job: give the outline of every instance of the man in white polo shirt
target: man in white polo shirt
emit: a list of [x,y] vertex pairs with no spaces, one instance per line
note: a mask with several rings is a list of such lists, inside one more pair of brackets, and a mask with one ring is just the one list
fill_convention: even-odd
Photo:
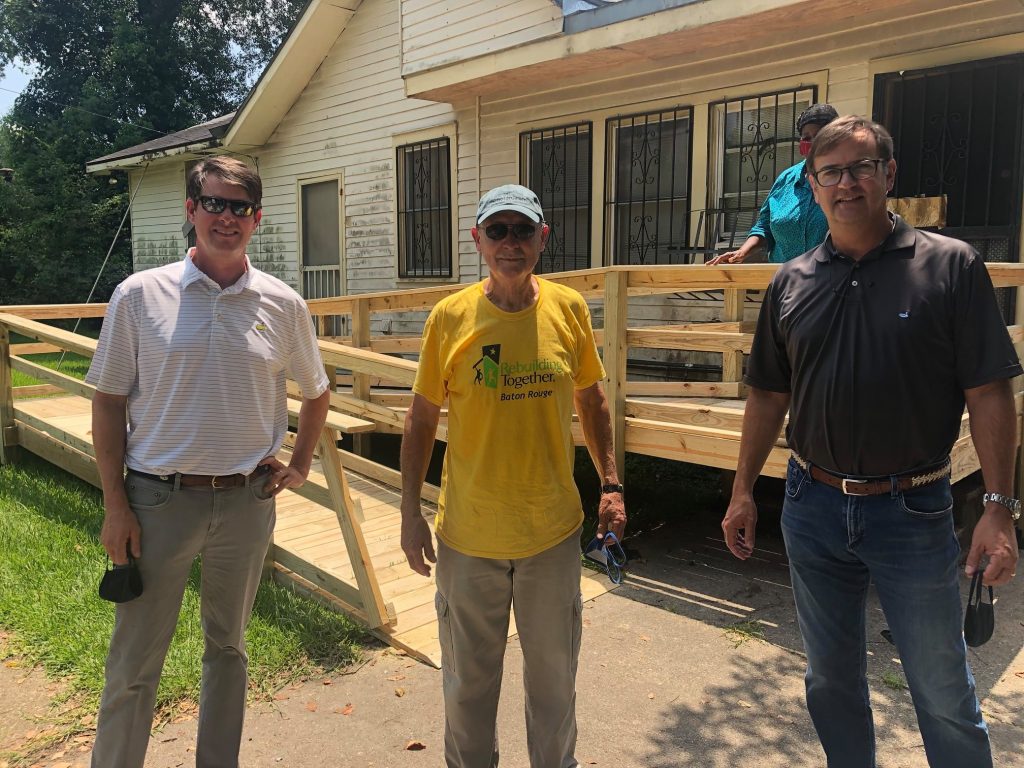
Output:
[[[274,524],[276,493],[304,484],[329,405],[329,388],[307,307],[289,286],[252,266],[246,255],[247,245],[261,218],[262,185],[258,175],[237,159],[217,157],[198,162],[187,178],[186,214],[195,227],[197,245],[183,261],[134,274],[114,289],[87,380],[98,388],[93,401],[93,437],[106,510],[100,539],[115,565],[137,557],[144,589],[141,597],[117,606],[92,759],[92,768],[143,768],[158,683],[193,561],[202,555],[201,615],[205,641],[196,756],[197,768],[237,767],[247,685],[247,658],[243,640]],[[286,375],[297,381],[303,397],[294,449],[287,466],[275,457],[287,433]]]

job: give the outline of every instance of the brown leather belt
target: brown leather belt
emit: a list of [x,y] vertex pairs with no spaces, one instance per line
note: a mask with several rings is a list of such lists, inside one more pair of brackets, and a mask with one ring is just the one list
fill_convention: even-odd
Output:
[[[806,461],[794,453],[794,460],[815,480],[842,491],[845,495],[861,496],[878,495],[892,492],[892,477],[860,479],[836,475]],[[951,465],[948,459],[944,464],[929,472],[894,476],[899,492],[923,487],[948,477],[951,473]]]
[[180,479],[179,487],[207,487],[215,489],[226,489],[244,486],[248,476],[241,473],[226,475],[204,475],[177,473],[166,475],[157,475],[129,469],[129,473],[140,477],[159,482],[173,484]]

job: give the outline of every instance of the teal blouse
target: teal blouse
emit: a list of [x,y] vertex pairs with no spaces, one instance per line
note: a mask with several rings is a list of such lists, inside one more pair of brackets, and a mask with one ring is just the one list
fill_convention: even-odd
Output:
[[828,225],[822,210],[814,200],[810,184],[805,175],[805,162],[801,161],[780,174],[771,189],[748,236],[758,235],[764,239],[770,262],[781,263],[800,255],[822,243],[828,232]]

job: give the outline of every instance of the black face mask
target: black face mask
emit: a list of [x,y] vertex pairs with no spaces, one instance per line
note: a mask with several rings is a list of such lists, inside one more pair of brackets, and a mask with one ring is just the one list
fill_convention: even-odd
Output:
[[982,571],[980,567],[975,573],[971,584],[964,622],[964,635],[967,646],[978,647],[984,644],[992,637],[994,630],[993,592],[991,586],[988,587],[989,603],[982,603],[983,586],[982,581]]
[[141,575],[137,564],[130,552],[127,552],[128,563],[123,565],[115,565],[105,571],[99,586],[99,595],[102,599],[117,603],[128,602],[141,596],[143,589]]

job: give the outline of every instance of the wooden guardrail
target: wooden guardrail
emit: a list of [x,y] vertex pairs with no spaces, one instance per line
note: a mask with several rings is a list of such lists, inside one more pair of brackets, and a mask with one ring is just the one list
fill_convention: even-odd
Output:
[[[0,436],[0,462],[8,463],[19,444],[98,486],[99,475],[95,465],[95,452],[90,439],[63,429],[16,407],[12,373],[18,371],[36,378],[61,391],[92,400],[96,390],[93,385],[23,358],[20,353],[54,349],[67,351],[91,358],[95,352],[96,340],[46,325],[36,320],[0,311]],[[357,434],[373,431],[375,423],[332,408],[317,444],[324,485],[312,478],[294,492],[335,512],[356,580],[354,586],[292,556],[286,558],[286,567],[313,584],[325,585],[334,600],[373,629],[394,623],[394,610],[385,605],[361,527],[363,519],[361,508],[349,492],[337,443],[337,432]],[[371,371],[408,381],[415,364],[367,351],[321,342],[321,352],[328,364],[356,364]],[[296,424],[301,403],[289,397],[288,406],[290,421]],[[12,331],[34,340],[33,344],[11,345]],[[24,314],[55,320],[58,315],[33,308]],[[61,317],[80,309],[63,307]],[[371,409],[372,414],[382,418],[384,409]],[[425,497],[437,499],[429,488]]]
[[[744,317],[747,292],[765,289],[778,266],[758,264],[714,267],[703,266],[610,267],[547,275],[547,279],[575,288],[589,300],[603,307],[604,326],[596,331],[608,376],[606,387],[612,418],[616,453],[622,467],[626,444],[626,425],[633,418],[626,410],[626,397],[669,396],[742,397],[743,360],[752,342],[753,322]],[[326,326],[325,318],[346,315],[351,318],[352,336],[320,343],[326,367],[348,371],[346,383],[351,383],[351,393],[337,393],[332,401],[338,411],[373,422],[379,431],[400,431],[402,416],[393,409],[408,402],[409,395],[378,391],[378,385],[407,388],[414,380],[416,363],[394,355],[414,355],[419,349],[419,335],[394,336],[370,333],[373,316],[428,311],[436,302],[466,286],[454,285],[311,300],[307,303],[320,328]],[[630,348],[712,352],[722,355],[722,379],[716,382],[630,381],[625,372]],[[631,298],[698,292],[722,292],[721,308],[717,322],[628,327]],[[101,317],[104,305],[5,307],[4,311],[27,318]],[[987,264],[993,283],[998,287],[1024,286],[1024,264]],[[68,382],[40,376],[49,386],[63,386]],[[1022,335],[1016,325],[1010,329],[1016,342]],[[58,336],[54,346],[68,342],[67,336]],[[0,420],[6,411],[0,399]],[[437,436],[445,438],[443,425]],[[652,411],[641,408],[646,417]]]

